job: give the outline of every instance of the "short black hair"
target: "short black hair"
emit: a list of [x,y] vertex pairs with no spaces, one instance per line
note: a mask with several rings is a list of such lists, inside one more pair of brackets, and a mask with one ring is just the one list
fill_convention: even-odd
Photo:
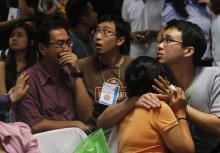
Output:
[[124,54],[128,54],[129,51],[130,41],[129,35],[130,29],[129,23],[124,21],[123,20],[122,18],[116,15],[112,15],[106,14],[102,16],[101,16],[98,22],[98,23],[109,22],[113,22],[115,24],[116,32],[117,35],[115,36],[121,37],[125,37],[125,42],[120,48],[120,53]]
[[170,28],[175,28],[181,32],[182,34],[182,47],[187,47],[191,46],[194,47],[193,61],[194,65],[199,65],[200,63],[201,58],[205,52],[207,47],[207,44],[205,36],[203,32],[199,26],[191,22],[186,21],[182,20],[172,20],[168,22],[166,28],[165,26],[165,30],[169,29]]
[[[36,31],[36,35],[35,44],[41,43],[45,45],[47,47],[50,40],[50,33],[52,30],[59,29],[61,28],[66,30],[68,33],[69,29],[69,26],[67,21],[66,20],[61,14],[58,13],[54,15],[49,17],[45,17],[40,19],[38,24],[36,25],[38,26]],[[39,59],[42,59],[43,56],[42,55],[38,50]]]
[[48,45],[48,44],[50,40],[50,32],[55,29],[63,28],[64,29],[68,32],[69,31],[69,27],[67,22],[61,15],[57,14],[51,17],[47,17],[43,19],[42,20],[37,29],[36,36],[36,43],[42,43],[46,45]]
[[79,23],[80,19],[84,14],[87,7],[87,3],[91,2],[88,0],[68,0],[67,4],[65,9],[66,11],[67,18],[71,27],[74,27]]
[[130,97],[139,96],[146,93],[151,92],[155,92],[152,87],[154,78],[155,78],[159,75],[173,83],[173,78],[171,75],[171,74],[167,68],[161,64],[155,59],[147,56],[139,56],[139,57],[132,61],[127,68],[125,74],[125,83],[127,87],[127,96]]

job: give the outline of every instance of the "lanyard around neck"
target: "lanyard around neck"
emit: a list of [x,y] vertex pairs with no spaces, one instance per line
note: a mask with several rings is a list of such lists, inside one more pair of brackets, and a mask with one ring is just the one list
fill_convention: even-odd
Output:
[[[124,61],[124,56],[122,56],[117,66],[118,68],[118,74],[116,73],[117,76],[120,81],[121,76],[120,78],[121,74],[121,66]],[[101,71],[103,83],[106,82],[105,76],[102,68],[101,67],[100,63],[99,62],[99,67]],[[117,71],[117,70],[116,69],[116,71]]]

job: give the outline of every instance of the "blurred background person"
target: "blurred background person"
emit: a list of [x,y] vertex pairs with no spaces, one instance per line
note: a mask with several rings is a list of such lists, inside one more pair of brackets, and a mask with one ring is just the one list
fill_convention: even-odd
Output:
[[130,35],[131,40],[130,49],[130,55],[133,59],[139,56],[149,56],[155,58],[156,56],[156,42],[157,34],[160,30],[161,14],[164,7],[165,0],[125,0],[123,1],[122,10],[122,18],[126,21],[130,23],[131,30]]
[[0,44],[0,50],[4,50],[8,48],[8,40],[11,28],[15,25],[22,22],[22,21],[26,19],[34,16],[36,12],[38,1],[39,0],[1,0],[0,3],[0,37],[1,35]]
[[[33,45],[33,40],[34,35],[32,30],[29,25],[25,23],[18,24],[20,25],[15,26],[11,32],[9,39],[9,45],[8,56],[4,55],[5,58],[2,58],[0,62],[0,95],[6,94],[15,84],[18,76],[24,71],[35,63],[37,59],[37,52],[34,50]],[[4,121],[8,121],[7,116],[4,120],[3,118]],[[2,111],[7,114],[7,110]],[[1,53],[3,54],[7,53],[5,52],[6,53]]]
[[213,66],[220,66],[220,42],[219,44],[220,36],[220,1],[218,0],[210,0],[211,4],[209,5],[211,5],[211,9],[214,15],[213,16],[211,28],[212,42],[212,48],[213,62]]
[[68,21],[71,27],[70,33],[71,39],[73,42],[72,51],[76,54],[78,58],[82,58],[90,56],[95,54],[96,52],[95,46],[93,40],[91,33],[91,30],[95,28],[97,24],[97,13],[95,12],[91,3],[89,0],[69,0],[66,6],[66,13]]

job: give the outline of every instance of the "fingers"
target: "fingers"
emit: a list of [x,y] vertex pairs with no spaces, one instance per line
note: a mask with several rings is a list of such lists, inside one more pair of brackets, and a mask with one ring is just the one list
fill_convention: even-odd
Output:
[[10,93],[10,97],[12,101],[12,102],[16,102],[22,98],[27,92],[29,88],[29,85],[26,85],[26,82],[29,77],[26,73],[25,71],[24,73],[20,74],[20,75],[17,80],[15,86],[10,90],[9,95]]
[[184,92],[181,88],[177,87],[176,88],[175,97],[178,98],[180,98],[185,97],[185,93]]
[[8,92],[8,94],[11,94],[13,92],[14,88],[13,86]]
[[163,82],[162,80],[162,82],[156,78],[155,77],[154,82],[155,84],[158,89],[156,90],[159,91],[160,90],[159,94],[160,93],[169,95],[170,94],[169,90],[169,86],[165,83],[167,82]]
[[167,88],[170,84],[170,83],[165,77],[165,79],[161,76],[159,75],[158,77],[159,81],[161,81]]
[[93,130],[92,129],[89,125],[87,125],[82,122],[81,121],[82,126],[81,124],[79,128],[81,128],[84,132],[88,134],[89,133]]
[[143,108],[147,110],[153,107],[151,106],[146,103],[137,103],[136,107],[138,107]]
[[88,125],[83,125],[85,126],[80,128],[84,131],[84,132],[88,134],[88,133],[92,132],[92,128]]
[[29,77],[26,72],[22,72],[24,73],[21,73],[17,79],[16,83],[17,82],[21,82],[19,81],[27,80]]
[[77,56],[71,52],[62,52],[61,54],[60,52],[59,64],[64,65],[71,64],[72,65],[76,65],[77,61]]
[[24,89],[23,90],[24,93],[26,94],[29,88],[29,85],[25,85]]
[[145,94],[139,98],[136,104],[136,107],[141,107],[147,109],[153,108],[157,108],[160,107],[160,101],[155,95],[151,93],[146,93],[148,94]]
[[17,79],[16,82],[17,83],[21,82],[27,75],[26,76],[26,72],[24,72],[20,74]]
[[152,85],[152,87],[156,92],[160,94],[165,94],[163,95],[167,94],[161,90],[161,89],[154,85]]
[[29,77],[28,74],[27,76],[25,72],[21,74],[18,78],[16,82],[15,88],[18,89],[16,88],[23,89],[25,88],[26,81]]
[[170,97],[168,95],[156,94],[155,94],[157,98],[161,101],[169,102],[170,101]]

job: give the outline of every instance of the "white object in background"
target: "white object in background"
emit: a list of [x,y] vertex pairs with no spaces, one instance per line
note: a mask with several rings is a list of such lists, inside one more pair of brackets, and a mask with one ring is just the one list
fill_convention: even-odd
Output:
[[62,129],[53,130],[49,131],[40,133],[34,135],[37,139],[38,141],[41,153],[73,153],[76,148],[80,142],[86,138],[87,136],[81,129],[77,128],[64,128]]
[[103,85],[100,98],[99,103],[105,105],[110,106],[117,103],[117,98],[119,94],[119,91],[120,87],[118,85],[114,84],[106,83],[106,81]]
[[172,83],[169,87],[171,90],[176,91],[176,88]]
[[18,8],[9,7],[11,8],[9,8],[8,19],[7,18],[8,22],[10,20],[16,19],[19,15],[20,17],[20,13]]

